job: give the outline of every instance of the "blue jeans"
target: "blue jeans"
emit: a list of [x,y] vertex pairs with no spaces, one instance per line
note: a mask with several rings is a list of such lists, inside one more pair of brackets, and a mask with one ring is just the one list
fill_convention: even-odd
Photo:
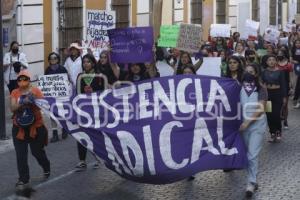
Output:
[[247,148],[248,166],[247,170],[248,176],[248,183],[257,183],[256,176],[257,178],[258,168],[258,156],[262,148],[264,137],[265,130],[261,130],[258,128],[255,130],[246,130],[246,131],[242,133]]

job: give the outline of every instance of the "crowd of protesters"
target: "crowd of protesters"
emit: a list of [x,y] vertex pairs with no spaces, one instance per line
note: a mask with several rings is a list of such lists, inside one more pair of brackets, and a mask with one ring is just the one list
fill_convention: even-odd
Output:
[[[171,48],[154,47],[155,55],[153,62],[145,63],[137,63],[119,64],[110,62],[110,49],[100,52],[99,60],[95,59],[90,50],[83,56],[80,42],[75,42],[70,45],[67,57],[63,65],[59,54],[52,52],[48,57],[49,64],[44,75],[67,73],[70,83],[77,88],[79,93],[89,93],[105,90],[104,81],[97,76],[84,76],[78,83],[78,77],[88,74],[101,74],[107,76],[108,87],[119,81],[136,82],[161,76],[156,65],[157,61],[165,61],[174,71],[174,75],[193,74],[201,67],[204,57],[221,57],[222,61],[220,68],[223,77],[234,79],[242,86],[240,96],[242,106],[248,103],[256,103],[263,109],[254,111],[249,108],[245,108],[246,115],[241,126],[240,131],[244,138],[248,151],[248,183],[246,191],[250,197],[258,187],[256,178],[258,170],[258,156],[263,144],[264,133],[268,130],[270,137],[269,142],[275,143],[282,141],[282,129],[288,129],[288,99],[293,98],[294,108],[300,108],[299,98],[300,92],[300,27],[296,26],[291,33],[282,32],[280,37],[288,37],[287,44],[266,42],[263,36],[242,40],[238,32],[233,33],[231,38],[215,38],[209,37],[207,41],[203,42],[197,55]],[[17,153],[17,161],[19,173],[19,181],[17,185],[27,184],[29,180],[29,171],[27,163],[27,143],[29,143],[33,154],[37,159],[42,167],[46,178],[50,175],[50,163],[43,148],[47,141],[45,137],[46,132],[38,108],[33,106],[35,119],[41,119],[28,128],[23,128],[18,124],[17,115],[18,108],[27,103],[32,103],[34,98],[42,98],[42,95],[38,89],[30,86],[30,75],[25,71],[28,66],[25,55],[18,51],[18,42],[13,42],[9,53],[5,55],[4,61],[7,77],[6,81],[11,94],[11,109],[14,113],[13,135],[15,148]],[[87,150],[78,142],[79,164],[75,167],[79,171],[86,169],[85,159]],[[52,119],[52,137],[51,142],[59,141],[57,125]],[[62,129],[62,139],[67,138],[67,132]],[[30,94],[30,98],[26,97],[22,98],[23,94]],[[192,57],[198,58],[193,63]],[[98,163],[93,167],[97,168]]]

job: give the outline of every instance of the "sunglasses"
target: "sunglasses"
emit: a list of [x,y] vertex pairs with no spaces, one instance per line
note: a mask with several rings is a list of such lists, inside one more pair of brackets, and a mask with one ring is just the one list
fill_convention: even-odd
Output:
[[25,81],[29,81],[30,79],[27,77],[21,77],[17,79],[17,82]]

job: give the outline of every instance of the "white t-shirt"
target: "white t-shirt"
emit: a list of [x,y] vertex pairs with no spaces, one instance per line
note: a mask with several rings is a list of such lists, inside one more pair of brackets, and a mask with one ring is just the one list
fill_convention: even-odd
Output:
[[25,54],[21,52],[20,51],[17,55],[13,55],[11,52],[7,52],[9,53],[6,53],[3,59],[3,63],[4,65],[8,65],[9,63],[9,67],[7,67],[7,68],[4,73],[5,73],[5,83],[8,84],[10,80],[16,80],[18,75],[14,70],[13,65],[11,65],[15,62],[20,62],[22,66],[21,70],[22,69],[25,69],[29,67],[28,62]]
[[77,78],[80,73],[82,73],[82,58],[79,56],[74,62],[70,57],[66,58],[68,59],[66,60],[64,65],[66,69],[68,72],[69,77],[71,82],[73,86],[77,86],[76,85]]

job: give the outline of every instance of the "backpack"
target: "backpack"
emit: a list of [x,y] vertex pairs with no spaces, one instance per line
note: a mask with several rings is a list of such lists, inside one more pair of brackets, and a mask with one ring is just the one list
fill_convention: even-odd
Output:
[[16,121],[19,126],[23,128],[27,128],[31,126],[34,123],[35,119],[34,113],[32,109],[29,105],[25,105],[21,107],[20,107],[16,113]]
[[300,64],[294,64],[294,71],[296,75],[300,76]]

